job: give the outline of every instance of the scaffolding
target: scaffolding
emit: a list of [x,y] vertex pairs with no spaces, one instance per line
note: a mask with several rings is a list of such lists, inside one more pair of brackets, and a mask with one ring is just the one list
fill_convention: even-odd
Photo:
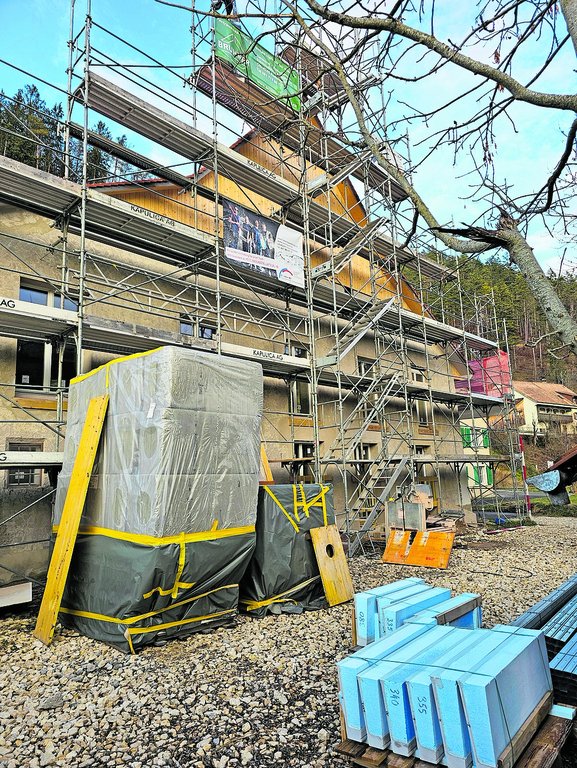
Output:
[[[67,106],[64,120],[63,179],[0,156],[0,200],[50,219],[59,233],[53,242],[1,232],[2,246],[13,254],[24,277],[45,280],[61,298],[61,307],[33,307],[15,299],[0,308],[0,335],[19,340],[43,340],[58,349],[58,428],[63,424],[63,362],[66,350],[75,349],[77,371],[82,371],[84,351],[112,355],[129,354],[171,344],[259,360],[271,385],[288,396],[265,399],[263,441],[272,467],[294,481],[338,483],[338,517],[351,554],[372,548],[371,533],[391,498],[406,498],[419,482],[430,485],[439,512],[459,518],[471,503],[484,517],[512,504],[518,517],[528,513],[520,470],[518,425],[504,334],[498,323],[493,297],[467,296],[460,279],[466,260],[448,259],[416,225],[403,189],[360,143],[344,87],[328,61],[286,14],[262,14],[263,32],[257,33],[251,16],[224,18],[209,10],[190,9],[192,43],[190,75],[180,73],[98,23],[88,0],[83,18],[71,2]],[[305,285],[283,283],[263,270],[249,270],[227,257],[224,218],[229,199],[258,216],[303,234]],[[351,59],[351,82],[366,123],[390,165],[411,177],[408,135],[387,135],[383,83],[372,57]],[[166,167],[90,129],[90,115],[94,112],[174,153],[179,159]],[[298,85],[289,95],[274,96],[251,78],[246,62],[261,46]],[[89,180],[89,147],[99,148],[123,165],[115,179]],[[218,48],[219,28],[255,42],[234,65]],[[18,255],[21,247],[49,256],[52,269],[41,274]],[[154,79],[158,70],[189,90],[181,97]],[[124,60],[105,51],[111,39],[126,52]],[[343,33],[342,46],[356,46],[359,40]]]

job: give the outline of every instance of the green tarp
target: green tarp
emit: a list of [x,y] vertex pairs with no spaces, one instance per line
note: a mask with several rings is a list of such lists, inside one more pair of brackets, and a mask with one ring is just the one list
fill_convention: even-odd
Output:
[[153,546],[101,535],[80,534],[77,538],[59,617],[62,624],[90,637],[109,643],[126,652],[134,652],[147,645],[186,635],[207,624],[213,625],[232,618],[238,611],[239,582],[255,545],[255,532],[184,543],[177,542]]
[[327,605],[312,543],[307,534],[310,529],[335,524],[332,485],[305,484],[301,485],[276,485],[261,487],[259,491],[256,530],[256,548],[240,586],[240,608],[251,616],[261,618],[269,612],[300,612],[305,609],[320,609]]

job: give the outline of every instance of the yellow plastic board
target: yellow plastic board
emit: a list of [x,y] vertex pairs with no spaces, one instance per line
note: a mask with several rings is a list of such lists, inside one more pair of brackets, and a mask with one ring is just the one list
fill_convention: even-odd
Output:
[[409,544],[411,535],[411,531],[396,530],[390,534],[382,560],[383,562],[393,564],[404,564],[408,555],[410,546]]
[[418,532],[416,535],[408,556],[405,562],[409,565],[439,568],[443,569],[447,568],[455,534],[443,532]]
[[74,464],[53,552],[49,567],[46,586],[35,629],[33,635],[47,645],[51,642],[61,602],[90,479],[110,396],[107,394],[90,400],[84,425]]
[[354,595],[354,590],[339,531],[336,525],[331,525],[312,529],[310,533],[326,597],[330,606],[338,605],[353,599]]

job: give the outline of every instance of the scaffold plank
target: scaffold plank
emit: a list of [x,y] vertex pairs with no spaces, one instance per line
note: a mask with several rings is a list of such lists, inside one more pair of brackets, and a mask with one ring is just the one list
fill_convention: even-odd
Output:
[[[91,71],[88,90],[88,106],[125,127],[194,162],[205,162],[216,150],[218,154],[219,172],[229,177],[239,185],[253,190],[280,204],[284,205],[300,197],[299,187],[221,143],[215,143],[212,137],[147,102]],[[82,89],[77,89],[75,96],[82,103]]]
[[[119,144],[92,130],[88,130],[87,137],[89,144],[150,174],[156,174],[161,178],[171,182],[183,188],[189,188],[193,183],[192,179],[179,173],[171,168],[163,166],[125,146]],[[84,131],[83,127],[75,123],[69,123],[70,135],[79,140],[83,139]]]
[[[188,335],[133,323],[90,315],[86,315],[83,322],[83,345],[85,349],[122,355],[151,350],[166,345],[200,349],[209,352],[217,352],[216,340],[207,340]],[[77,331],[78,317],[76,312],[38,305],[6,297],[0,297],[0,335],[12,338],[31,340],[49,340],[57,336],[63,337]],[[307,359],[261,349],[223,342],[221,346],[222,354],[232,357],[256,360],[266,373],[306,372],[311,366]]]
[[4,451],[0,453],[0,469],[5,470],[9,470],[19,469],[23,470],[34,469],[60,469],[62,465],[64,454],[63,452],[25,451]]
[[51,642],[59,611],[90,479],[108,406],[109,394],[90,399],[84,425],[72,471],[70,483],[65,501],[60,524],[49,566],[46,585],[34,633],[35,637],[47,645]]
[[[89,238],[164,261],[188,263],[196,257],[214,250],[216,242],[214,237],[194,228],[143,208],[109,196],[90,188],[86,194],[86,233]],[[5,157],[0,157],[0,199],[43,216],[58,219],[65,214],[69,221],[69,231],[77,234],[80,230],[82,189],[79,185],[44,172]]]
[[[217,151],[219,172],[228,177],[240,186],[250,189],[285,207],[291,205],[302,216],[301,193],[297,185],[219,142],[215,143],[210,136],[146,102],[135,95],[91,72],[88,93],[88,103],[91,108],[184,157],[197,162],[205,160]],[[308,205],[308,214],[312,224],[317,227],[330,227],[332,238],[350,239],[361,234],[365,226],[372,229],[374,222],[367,222],[364,226],[356,223],[348,213],[339,216],[331,215],[327,207],[310,198]],[[398,261],[404,263],[413,262],[417,254],[402,247],[383,232],[378,232],[373,239],[374,249],[383,256],[395,255]],[[427,276],[440,277],[450,273],[449,269],[429,259],[423,258],[421,262],[421,272]],[[340,146],[339,152],[346,152],[349,162],[356,157]],[[82,90],[78,89],[75,95],[78,100],[82,101]],[[374,173],[374,163],[369,164]],[[367,253],[366,245],[363,252]]]
[[[272,102],[270,96],[261,91],[255,84],[240,77],[224,62],[217,60],[215,64],[215,91],[217,101],[232,112],[244,118],[252,125],[263,130],[270,135],[278,135],[282,133],[283,143],[294,151],[300,152],[302,139],[297,115],[287,106],[278,102]],[[312,163],[327,167],[331,174],[337,173],[354,161],[355,155],[334,138],[325,134],[320,127],[312,122],[306,122],[305,127],[307,155]],[[387,192],[395,202],[405,199],[407,195],[390,175],[376,163],[369,163],[366,168],[369,184],[374,189],[387,185]],[[213,84],[212,63],[207,63],[198,73],[196,83],[199,89],[211,98],[213,97]],[[357,167],[350,174],[365,184],[365,167]]]

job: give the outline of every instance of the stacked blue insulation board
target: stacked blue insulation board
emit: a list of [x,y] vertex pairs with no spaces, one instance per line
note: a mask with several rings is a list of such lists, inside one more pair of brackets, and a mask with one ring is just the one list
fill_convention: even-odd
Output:
[[499,757],[552,686],[544,634],[536,630],[499,625],[490,630],[481,628],[480,596],[468,593],[451,598],[448,590],[430,588],[421,581],[405,580],[355,596],[356,610],[365,613],[358,625],[365,630],[365,645],[338,664],[340,696],[348,738],[378,748],[455,768],[496,768]]

